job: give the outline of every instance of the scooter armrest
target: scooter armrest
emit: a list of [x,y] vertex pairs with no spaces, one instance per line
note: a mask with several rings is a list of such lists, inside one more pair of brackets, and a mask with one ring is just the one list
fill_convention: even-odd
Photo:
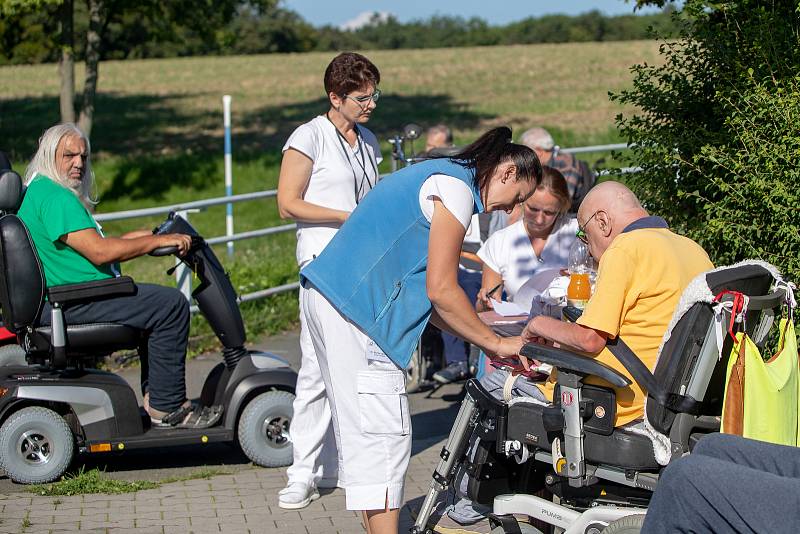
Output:
[[617,387],[626,387],[632,383],[628,378],[606,365],[601,363],[594,359],[564,350],[535,343],[530,343],[523,346],[521,354],[526,357],[550,364],[563,371],[570,371],[576,374],[584,376],[592,375],[602,379]]
[[132,278],[124,276],[101,280],[75,284],[70,284],[50,287],[47,291],[49,301],[53,304],[68,304],[86,301],[91,301],[103,298],[127,296],[136,294],[136,286]]

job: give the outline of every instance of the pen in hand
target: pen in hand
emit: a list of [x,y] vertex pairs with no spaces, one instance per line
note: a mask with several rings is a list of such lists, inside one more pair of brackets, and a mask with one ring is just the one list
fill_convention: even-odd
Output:
[[495,286],[490,290],[486,293],[486,295],[487,299],[491,297],[503,284],[502,280],[500,283]]

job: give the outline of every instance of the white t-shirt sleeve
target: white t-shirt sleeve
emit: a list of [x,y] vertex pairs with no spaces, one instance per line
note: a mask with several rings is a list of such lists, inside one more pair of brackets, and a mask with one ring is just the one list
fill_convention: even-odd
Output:
[[381,155],[380,145],[374,133],[367,129],[363,129],[363,138],[366,143],[369,144],[372,149],[375,159],[377,165],[380,165],[383,160],[382,153]]
[[317,160],[319,147],[321,140],[319,137],[317,129],[313,127],[311,123],[307,123],[298,127],[290,136],[283,147],[282,152],[286,152],[290,148],[297,150],[307,156],[313,161]]
[[432,219],[434,208],[434,199],[439,199],[447,210],[451,212],[466,230],[470,224],[474,208],[474,200],[469,186],[463,181],[451,176],[442,174],[436,174],[429,177],[422,185],[419,195],[419,203],[424,216],[430,223]]
[[499,254],[503,244],[503,237],[498,232],[490,236],[477,253],[486,266],[495,272],[502,275],[502,268],[498,259]]

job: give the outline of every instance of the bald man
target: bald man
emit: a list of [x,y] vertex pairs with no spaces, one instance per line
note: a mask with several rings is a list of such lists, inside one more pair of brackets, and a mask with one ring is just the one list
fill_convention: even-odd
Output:
[[[631,379],[633,384],[624,388],[615,388],[617,407],[615,426],[622,426],[642,419],[645,393],[622,365],[605,347],[607,339],[621,337],[650,370],[654,368],[659,346],[684,289],[695,276],[714,268],[706,252],[695,242],[670,231],[664,219],[649,215],[632,192],[620,182],[608,181],[595,186],[587,195],[578,212],[578,238],[587,243],[591,254],[600,264],[595,290],[580,319],[575,323],[567,323],[544,316],[533,317],[524,330],[523,341],[553,342],[593,357]],[[555,369],[547,382],[540,386],[545,397],[551,401],[557,373]],[[589,378],[586,382],[612,387],[607,383]]]

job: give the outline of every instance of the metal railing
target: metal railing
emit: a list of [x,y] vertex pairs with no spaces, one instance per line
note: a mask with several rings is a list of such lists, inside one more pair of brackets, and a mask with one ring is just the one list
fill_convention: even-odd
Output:
[[[231,205],[236,203],[275,197],[277,196],[277,190],[267,190],[255,192],[186,202],[164,206],[105,213],[95,215],[95,219],[100,222],[121,220],[167,214],[174,211],[187,219],[190,212],[209,207],[221,205]],[[211,245],[219,244],[266,236],[296,230],[296,223],[287,224],[209,238],[205,241]],[[299,281],[249,293],[239,296],[239,301],[243,302],[263,298],[280,293],[299,289]],[[559,148],[559,151],[575,154],[626,149],[628,145],[621,143],[569,148]],[[190,271],[176,259],[179,268],[175,272],[177,286],[190,300],[191,284]],[[598,176],[639,172],[640,167],[627,167],[619,169],[599,171]],[[192,312],[197,312],[197,306],[191,306]]]

